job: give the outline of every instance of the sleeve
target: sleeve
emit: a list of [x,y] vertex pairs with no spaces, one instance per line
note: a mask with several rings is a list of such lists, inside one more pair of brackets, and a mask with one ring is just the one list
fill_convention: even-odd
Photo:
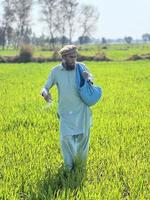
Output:
[[41,93],[42,95],[43,91],[49,92],[49,89],[53,87],[54,84],[55,86],[56,82],[55,77],[55,73],[54,69],[52,69],[48,77],[48,79],[45,84],[43,88],[42,89]]

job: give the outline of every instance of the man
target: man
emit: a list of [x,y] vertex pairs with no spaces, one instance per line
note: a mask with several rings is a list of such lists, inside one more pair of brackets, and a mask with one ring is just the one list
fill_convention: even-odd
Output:
[[77,56],[77,47],[73,45],[67,45],[59,51],[59,52],[62,57],[62,63],[52,69],[48,79],[42,91],[42,95],[46,101],[52,100],[51,94],[49,93],[49,89],[56,84],[58,91],[58,114],[60,121],[60,140],[61,148],[64,160],[65,167],[69,170],[73,169],[75,167],[75,163],[80,163],[85,168],[88,153],[89,145],[89,141],[91,121],[91,111],[89,107],[82,101],[78,93],[76,85],[76,67],[78,64],[84,66],[86,70],[82,74],[85,79],[90,79],[91,76],[86,67],[81,63],[76,62]]

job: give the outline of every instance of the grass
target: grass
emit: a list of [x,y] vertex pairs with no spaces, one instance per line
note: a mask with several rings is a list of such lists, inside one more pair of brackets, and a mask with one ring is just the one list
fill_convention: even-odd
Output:
[[[53,52],[51,51],[42,51],[36,50],[35,52],[34,50],[33,56],[38,57],[51,57]],[[0,51],[0,56],[14,56],[19,54],[19,50],[3,50],[5,51]]]
[[106,54],[107,57],[117,61],[120,60],[124,60],[131,56],[135,54],[140,54],[138,55],[150,53],[150,45],[146,44],[139,44],[127,45],[123,44],[125,45],[109,45],[105,46],[108,47],[105,49],[101,48],[103,47],[99,45],[91,46],[83,46],[80,51],[82,55],[93,56],[97,53],[102,53]]
[[150,199],[150,164],[150,157],[149,144],[150,128],[149,122],[150,116],[150,94],[150,69],[149,61],[140,61],[136,62],[85,62],[94,76],[94,82],[103,87],[103,97],[100,103],[92,107],[93,113],[93,126],[91,130],[90,145],[86,174],[84,179],[79,171],[65,179],[63,173],[63,163],[60,151],[59,138],[59,122],[56,115],[57,101],[57,95],[56,88],[51,89],[54,102],[51,108],[45,109],[45,103],[40,96],[40,91],[48,76],[50,69],[58,63],[30,64],[0,64],[0,106],[1,110],[0,123],[0,199],[20,200],[23,199],[70,199],[99,199],[106,200],[122,199],[141,200]]
[[[79,53],[82,55],[89,56],[93,56],[97,54],[98,53],[102,53],[106,54],[107,57],[117,61],[120,60],[124,60],[131,56],[135,54],[145,54],[150,53],[150,45],[148,44],[135,44],[129,45],[125,44],[119,45],[115,44],[117,45],[107,45],[107,49],[103,49],[102,46],[103,45],[84,45],[80,47]],[[38,57],[51,57],[53,53],[52,51],[41,51],[39,48],[34,50],[33,56]],[[20,53],[18,52],[20,51],[12,50],[8,50],[2,51],[1,49],[0,54],[0,56],[6,56],[4,55],[10,56],[14,56]]]

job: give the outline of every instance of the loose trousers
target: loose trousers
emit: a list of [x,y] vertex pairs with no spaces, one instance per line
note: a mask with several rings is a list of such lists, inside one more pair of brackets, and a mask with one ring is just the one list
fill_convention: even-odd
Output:
[[75,163],[79,164],[83,166],[85,166],[86,165],[87,157],[89,149],[89,138],[90,132],[89,130],[88,134],[84,135],[86,134],[71,135],[65,136],[62,137],[60,143],[61,141],[61,148],[63,156],[64,162],[65,167],[70,170],[73,168]]

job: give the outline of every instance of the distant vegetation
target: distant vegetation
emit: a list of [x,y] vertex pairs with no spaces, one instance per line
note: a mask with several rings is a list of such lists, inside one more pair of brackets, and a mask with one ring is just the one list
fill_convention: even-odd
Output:
[[[138,40],[129,35],[128,35],[123,38],[119,38],[111,39],[104,37],[100,38],[102,33],[99,33],[99,38],[93,38],[93,33],[96,33],[97,24],[100,19],[100,14],[99,10],[95,7],[91,5],[87,4],[83,4],[78,0],[40,0],[36,1],[32,0],[1,0],[0,25],[0,47],[4,50],[8,48],[12,48],[18,50],[22,44],[29,44],[36,47],[40,46],[44,50],[51,50],[55,51],[58,45],[63,46],[67,44],[73,43],[82,45],[83,44],[97,44],[108,45],[111,43],[125,43],[129,44],[145,42],[146,43],[150,42],[150,33],[144,33]],[[39,18],[38,23],[33,25],[40,26],[40,23],[43,23],[47,29],[48,33],[40,35],[34,32],[32,27],[33,23],[32,19],[34,18],[33,14],[34,6],[39,9],[38,18]],[[44,29],[44,33],[46,32]],[[77,37],[75,40],[75,36]]]
[[[56,44],[61,44],[62,47],[65,44],[73,42],[73,36],[77,33],[79,37],[79,41],[81,44],[90,42],[90,37],[95,30],[99,17],[99,12],[97,8],[91,5],[85,4],[80,5],[80,1],[76,0],[40,0],[36,1],[32,0],[2,0],[2,4],[1,6],[2,10],[1,14],[2,16],[0,22],[0,44],[4,50],[6,46],[7,47],[13,47],[17,49],[23,44],[31,44],[37,46],[43,46],[44,49],[46,45],[47,47],[55,49]],[[44,23],[48,31],[47,35],[42,34],[39,38],[32,30],[32,18],[34,18],[33,14],[34,6],[39,8],[38,18],[40,18],[37,25],[38,27],[40,22]]]
[[[143,56],[145,58],[149,59],[150,55],[150,44],[146,44],[144,43],[142,44],[110,44],[112,45],[108,44],[86,45],[78,45],[79,50],[79,54],[78,59],[81,60],[86,60],[105,61],[110,60],[115,61],[119,61],[128,59],[132,57],[135,61],[137,57],[138,59]],[[40,47],[33,47],[29,45],[25,45],[22,47],[26,47],[25,54],[26,54],[28,50],[28,53],[32,55],[25,56],[27,57],[26,61],[33,61],[33,62],[37,61],[42,62],[59,60],[61,59],[59,55],[57,54],[57,50],[61,48],[62,47],[57,45],[57,47],[54,52],[53,50],[49,51]],[[20,63],[21,61],[25,61],[22,55],[22,48],[19,50],[14,50],[10,48],[3,51],[1,49],[0,54],[0,62],[3,60],[7,62],[8,59],[13,60],[17,62],[16,58],[17,60],[18,58]],[[19,54],[21,56],[19,59]],[[31,51],[32,48],[32,53]]]

